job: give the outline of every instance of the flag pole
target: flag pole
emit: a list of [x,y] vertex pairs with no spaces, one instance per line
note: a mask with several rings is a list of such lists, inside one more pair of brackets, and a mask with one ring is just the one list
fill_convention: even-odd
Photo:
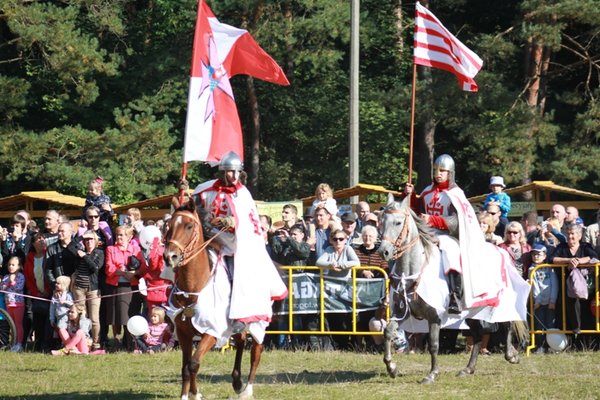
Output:
[[187,162],[184,161],[182,165],[182,169],[181,178],[179,186],[179,204],[182,205],[183,203],[185,190],[182,184],[180,183],[186,180],[187,170]]
[[413,71],[412,84],[411,107],[410,130],[409,157],[408,183],[412,185],[412,169],[413,165],[414,135],[415,108],[416,90],[416,82],[417,68],[413,57]]

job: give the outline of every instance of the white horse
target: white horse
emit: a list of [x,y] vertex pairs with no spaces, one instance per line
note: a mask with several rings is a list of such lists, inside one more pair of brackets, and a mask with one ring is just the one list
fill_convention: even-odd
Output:
[[[396,202],[390,193],[383,215],[383,240],[379,249],[380,254],[388,261],[396,260],[391,274],[390,301],[392,309],[392,318],[385,331],[385,350],[384,359],[389,375],[395,378],[399,373],[398,368],[392,360],[392,340],[396,335],[399,320],[410,318],[427,321],[429,328],[429,351],[431,355],[431,369],[421,382],[425,384],[433,383],[439,373],[438,362],[439,338],[440,328],[464,319],[473,334],[474,344],[467,366],[459,372],[457,376],[466,376],[474,373],[481,344],[482,335],[494,329],[496,321],[509,325],[505,342],[505,359],[512,364],[519,363],[519,356],[512,344],[514,334],[520,343],[527,341],[528,333],[524,322],[503,320],[497,314],[512,315],[524,315],[527,296],[523,296],[524,280],[518,276],[511,263],[505,263],[503,273],[510,278],[501,292],[500,305],[505,310],[497,313],[489,306],[464,311],[455,322],[446,310],[449,300],[448,288],[444,275],[440,251],[437,245],[437,239],[426,224],[410,209],[407,197],[402,203]],[[502,257],[509,257],[494,246],[490,250]],[[521,312],[506,312],[507,308],[520,308]],[[486,259],[486,264],[493,261]]]

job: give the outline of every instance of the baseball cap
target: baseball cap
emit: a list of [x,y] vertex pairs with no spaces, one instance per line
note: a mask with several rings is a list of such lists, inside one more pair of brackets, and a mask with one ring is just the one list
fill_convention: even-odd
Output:
[[544,254],[547,250],[545,246],[546,245],[540,244],[542,243],[538,243],[534,245],[532,251],[535,252],[544,252]]
[[342,215],[341,220],[342,222],[353,223],[355,222],[357,218],[356,217],[353,212],[348,212]]
[[378,218],[376,214],[372,213],[370,213],[366,216],[365,220],[368,221],[372,221],[376,223],[378,222]]

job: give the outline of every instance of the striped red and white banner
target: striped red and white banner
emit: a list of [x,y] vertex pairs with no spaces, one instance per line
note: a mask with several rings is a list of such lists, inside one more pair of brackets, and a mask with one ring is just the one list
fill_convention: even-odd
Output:
[[453,73],[457,78],[463,90],[474,92],[478,91],[478,86],[473,79],[482,67],[483,61],[446,29],[440,21],[426,8],[417,1],[416,6],[414,41],[414,64],[441,69]]

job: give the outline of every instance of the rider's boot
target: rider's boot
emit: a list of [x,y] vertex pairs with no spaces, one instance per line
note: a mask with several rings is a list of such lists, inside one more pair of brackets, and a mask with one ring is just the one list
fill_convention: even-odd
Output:
[[460,314],[462,311],[461,301],[462,297],[462,276],[457,272],[452,270],[448,272],[447,278],[448,278],[449,293],[450,301],[449,299],[448,314]]

